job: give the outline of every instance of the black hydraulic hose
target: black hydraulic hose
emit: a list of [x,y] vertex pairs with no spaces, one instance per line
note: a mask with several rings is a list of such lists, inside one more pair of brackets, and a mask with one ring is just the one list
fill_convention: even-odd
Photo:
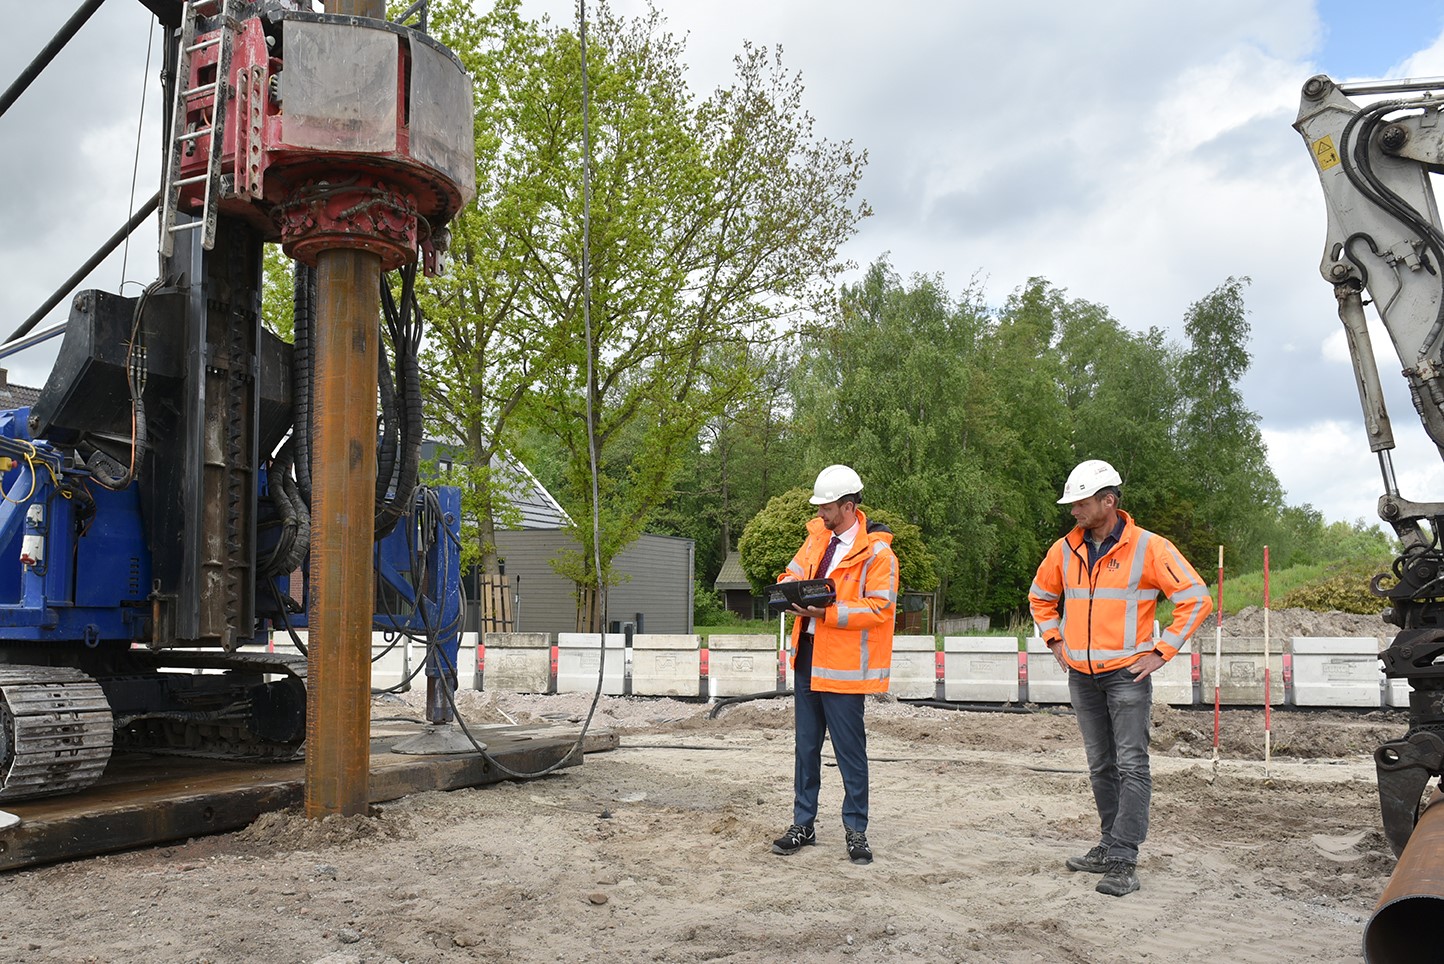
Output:
[[[1393,110],[1420,106],[1418,102],[1402,101],[1388,101],[1373,105],[1357,113],[1346,123],[1342,137],[1345,174],[1353,185],[1362,193],[1419,234],[1438,262],[1444,262],[1444,239],[1437,228],[1423,218],[1401,197],[1373,173],[1368,153],[1373,133],[1385,114]],[[1431,350],[1444,330],[1444,300],[1441,300],[1434,322],[1422,341],[1418,357],[1421,361],[1433,354]],[[1424,265],[1433,273],[1438,274],[1425,258]],[[1354,135],[1355,127],[1362,127],[1362,134]]]
[[780,691],[767,691],[718,700],[707,715],[707,719],[716,719],[719,713],[725,708],[742,703],[759,700],[793,695],[793,690],[782,690]]
[[0,97],[0,117],[4,114],[96,11],[104,0],[86,0],[53,37],[21,74]]
[[416,29],[423,33],[427,32],[429,0],[416,0],[395,19],[394,23],[403,24],[414,14],[419,14]]
[[1017,714],[1052,713],[1060,715],[1072,715],[1071,708],[1053,708],[1043,709],[1007,704],[955,703],[942,700],[904,700],[909,705],[968,712],[1012,713]]
[[123,227],[116,232],[74,273],[55,291],[50,298],[6,338],[3,344],[7,344],[25,336],[62,300],[67,296],[152,213],[158,208],[160,196],[158,192],[133,214]]
[[[378,355],[378,390],[380,414],[380,439],[377,456],[376,499],[379,520],[381,508],[387,504],[394,481],[399,430],[395,380],[383,337]],[[397,310],[387,275],[383,274],[380,285],[381,299],[386,331],[392,335],[393,354],[398,352],[394,320]]]
[[399,442],[384,475],[378,470],[378,493],[375,528],[377,538],[389,534],[407,509],[408,501],[418,482],[421,445],[424,425],[419,363],[422,317],[415,293],[415,262],[402,268],[402,289],[399,306],[392,299],[389,287],[383,286],[383,303],[393,346],[396,386],[396,405],[399,409]]
[[282,530],[275,547],[260,564],[262,574],[270,578],[291,573],[301,564],[309,547],[309,513],[301,500],[291,473],[294,456],[295,439],[293,435],[281,448],[272,462],[268,476],[269,495],[281,520]]
[[293,333],[292,378],[293,438],[297,441],[294,464],[297,486],[303,502],[308,508],[311,500],[312,376],[313,372],[312,337],[314,330],[314,315],[317,299],[317,279],[315,270],[298,261],[294,265],[293,278]]
[[[413,491],[419,480],[420,456],[424,427],[424,417],[419,360],[421,334],[420,311],[415,298],[413,264],[410,278],[403,292],[411,306],[403,305],[403,328],[407,333],[404,349],[397,352],[401,399],[401,437],[397,478],[397,494]],[[414,310],[416,317],[415,325],[405,323]]]

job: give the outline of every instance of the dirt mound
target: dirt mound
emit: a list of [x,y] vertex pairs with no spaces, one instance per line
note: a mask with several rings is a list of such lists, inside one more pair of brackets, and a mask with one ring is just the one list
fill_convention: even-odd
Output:
[[309,818],[298,808],[264,814],[253,823],[234,835],[238,840],[253,844],[260,850],[281,852],[308,851],[386,840],[398,840],[410,837],[410,827],[404,815],[393,812],[384,813],[374,807],[371,815],[353,815],[331,814],[318,819]]
[[[1295,637],[1375,637],[1381,640],[1381,649],[1398,632],[1398,628],[1375,616],[1337,612],[1320,612],[1304,609],[1270,609],[1268,613],[1268,630],[1271,638],[1283,639]],[[1263,637],[1265,610],[1259,607],[1247,607],[1235,613],[1224,615],[1221,626],[1222,635],[1230,637]],[[1200,644],[1215,632],[1212,616],[1208,624],[1193,638]]]
[[[1400,737],[1408,728],[1406,710],[1361,712],[1317,711],[1292,709],[1274,711],[1270,717],[1271,751],[1275,757],[1313,760],[1370,756],[1381,743]],[[1214,721],[1212,708],[1185,709],[1155,703],[1152,710],[1153,731],[1150,740],[1155,751],[1174,756],[1197,758],[1212,755]],[[1231,759],[1261,759],[1264,749],[1264,714],[1262,709],[1222,709],[1218,725],[1220,753]]]

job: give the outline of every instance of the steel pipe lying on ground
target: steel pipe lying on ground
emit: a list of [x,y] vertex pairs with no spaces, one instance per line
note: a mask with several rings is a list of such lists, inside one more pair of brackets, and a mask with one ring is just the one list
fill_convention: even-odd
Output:
[[1444,795],[1437,787],[1420,816],[1394,871],[1364,932],[1364,959],[1371,964],[1409,964],[1438,961],[1441,955],[1439,925],[1444,918],[1444,804]]

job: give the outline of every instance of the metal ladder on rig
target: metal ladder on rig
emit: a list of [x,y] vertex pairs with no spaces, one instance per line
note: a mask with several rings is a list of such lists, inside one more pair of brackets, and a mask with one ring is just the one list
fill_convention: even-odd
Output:
[[[186,0],[182,5],[181,33],[176,68],[176,77],[160,221],[160,253],[167,258],[173,254],[175,234],[184,231],[201,231],[203,249],[209,250],[214,247],[220,184],[221,157],[234,26],[230,0]],[[189,89],[193,54],[218,46],[215,80]],[[179,206],[182,190],[187,186],[205,182],[203,206],[198,220],[180,221]],[[213,107],[208,124],[188,131],[181,128],[193,99],[213,93]],[[209,145],[206,173],[180,178],[182,159],[195,151],[197,141],[206,137]],[[200,16],[217,16],[221,28],[207,39],[196,43],[197,23]]]

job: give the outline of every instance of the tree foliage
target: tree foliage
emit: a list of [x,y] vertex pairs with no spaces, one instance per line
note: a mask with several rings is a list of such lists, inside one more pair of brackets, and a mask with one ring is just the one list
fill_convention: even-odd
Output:
[[831,462],[852,465],[864,479],[868,501],[895,507],[902,519],[926,532],[941,569],[950,574],[949,597],[962,606],[976,601],[986,592],[984,575],[1013,522],[1005,506],[1007,493],[988,466],[1003,460],[1015,439],[1011,425],[997,416],[1000,402],[997,384],[989,372],[982,343],[988,332],[988,317],[975,290],[955,299],[947,293],[940,278],[916,276],[904,284],[885,259],[874,263],[858,285],[844,287],[829,323],[811,328],[804,335],[794,384],[797,426],[804,462],[814,472]]
[[[809,502],[810,488],[798,487],[773,498],[747,525],[739,542],[740,561],[755,593],[777,581],[807,537],[807,524],[816,513],[816,507]],[[924,541],[921,529],[897,513],[864,505],[863,511],[870,521],[887,525],[893,532],[892,547],[899,564],[899,588],[903,591],[930,591],[939,584],[935,559]]]
[[1183,323],[1189,343],[1174,366],[1183,401],[1179,417],[1178,447],[1189,470],[1178,482],[1178,495],[1194,504],[1196,521],[1187,548],[1197,554],[1224,541],[1225,534],[1238,552],[1249,556],[1258,555],[1274,529],[1284,505],[1282,489],[1267,462],[1267,450],[1258,427],[1259,417],[1245,406],[1237,386],[1252,361],[1247,346],[1250,331],[1243,295],[1248,278],[1231,278],[1189,308]]
[[[453,270],[430,288],[426,304],[435,337],[427,365],[433,410],[455,433],[476,473],[525,435],[550,437],[566,464],[553,491],[570,511],[582,551],[561,567],[582,586],[608,582],[612,557],[638,536],[697,448],[699,431],[752,393],[781,322],[824,305],[833,278],[844,266],[836,251],[867,211],[855,198],[865,156],[814,134],[799,78],[785,69],[777,52],[747,45],[737,58],[734,81],[699,102],[689,90],[682,64],[683,42],[668,33],[657,11],[633,20],[616,16],[602,3],[588,24],[587,71],[591,195],[585,192],[581,37],[571,29],[522,20],[516,0],[505,0],[483,17],[459,0],[432,4],[435,32],[457,52],[477,79],[478,204],[453,225]],[[468,508],[490,519],[498,492],[484,490]],[[594,502],[600,531],[593,539]],[[584,245],[589,273],[583,286]]]
[[[1183,320],[1184,343],[1172,342],[1160,326],[1138,331],[1124,327],[1102,305],[1072,298],[1040,277],[1028,280],[998,309],[987,308],[972,285],[952,296],[939,276],[903,279],[881,258],[855,286],[844,286],[828,324],[808,329],[798,349],[790,432],[800,453],[804,479],[830,462],[846,462],[863,474],[869,499],[901,508],[903,517],[918,527],[937,558],[946,611],[1007,617],[1020,611],[1036,566],[1051,541],[1071,529],[1074,521],[1056,499],[1063,480],[1076,462],[1095,457],[1111,461],[1124,477],[1124,506],[1140,524],[1173,539],[1196,565],[1210,560],[1221,542],[1245,568],[1261,567],[1263,545],[1272,546],[1276,565],[1324,561],[1388,544],[1388,536],[1366,524],[1328,524],[1310,507],[1285,506],[1253,413],[1244,405],[1237,386],[1250,364],[1243,279],[1230,278],[1190,308]],[[774,576],[800,541],[800,529],[770,532],[767,552],[753,545],[758,578]]]
[[1389,556],[1385,554],[1339,562],[1331,566],[1326,578],[1291,591],[1278,600],[1277,605],[1287,608],[1302,608],[1320,611],[1335,611],[1375,616],[1387,605],[1387,601],[1373,594],[1368,587],[1375,575],[1389,572]]

